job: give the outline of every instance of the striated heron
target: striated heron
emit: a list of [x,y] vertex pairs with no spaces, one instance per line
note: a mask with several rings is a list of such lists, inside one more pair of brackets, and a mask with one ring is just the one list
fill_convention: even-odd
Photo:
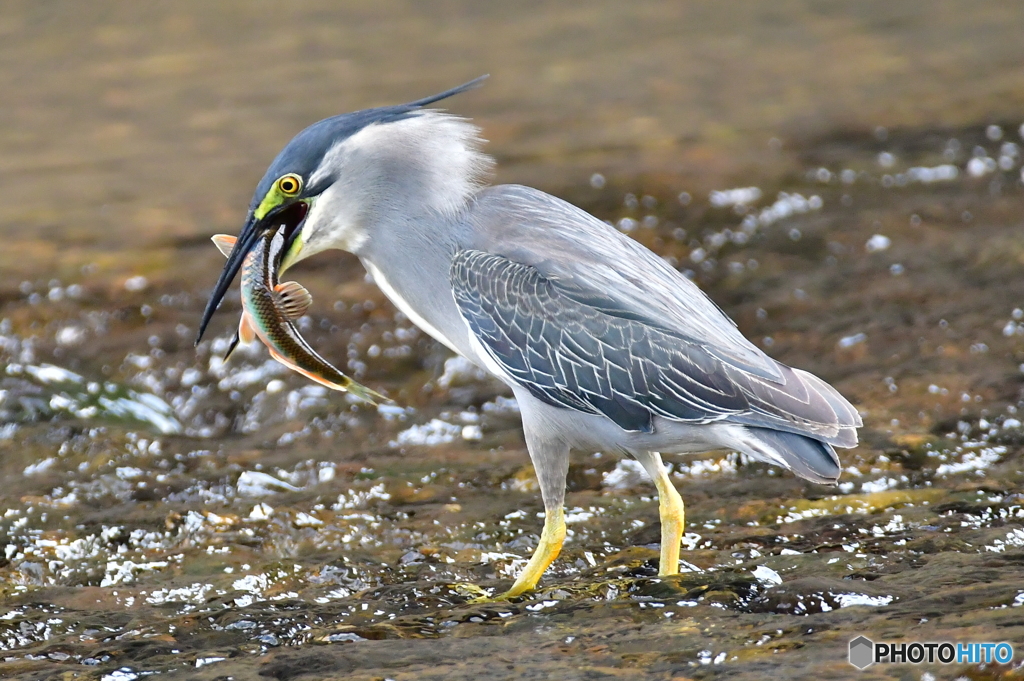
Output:
[[217,283],[203,317],[200,337],[245,257],[262,233],[284,226],[286,241],[281,269],[328,248],[355,253],[387,297],[426,333],[507,384],[520,405],[526,442],[539,481],[546,514],[539,545],[505,597],[532,590],[562,547],[565,535],[563,501],[571,448],[616,452],[639,460],[658,488],[661,523],[660,575],[677,574],[685,508],[658,453],[686,453],[728,449],[783,467],[810,481],[833,484],[841,470],[833,447],[854,447],[861,420],[854,407],[824,380],[771,359],[743,337],[732,321],[690,281],[654,253],[581,209],[536,189],[515,185],[487,186],[492,160],[482,152],[478,129],[465,119],[425,107],[478,85],[483,78],[408,104],[370,109],[327,118],[303,130],[281,151],[259,183],[236,246]]

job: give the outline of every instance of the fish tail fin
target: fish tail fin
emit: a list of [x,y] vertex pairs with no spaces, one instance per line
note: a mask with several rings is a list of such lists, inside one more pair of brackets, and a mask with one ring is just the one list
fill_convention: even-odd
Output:
[[331,389],[352,394],[356,397],[372,404],[391,402],[390,399],[340,373],[337,380],[330,380],[313,372],[306,370],[273,349],[268,347],[270,353],[273,358],[294,371],[319,384]]
[[350,379],[350,385],[346,387],[346,391],[360,399],[372,404],[391,403],[392,400],[381,394]]

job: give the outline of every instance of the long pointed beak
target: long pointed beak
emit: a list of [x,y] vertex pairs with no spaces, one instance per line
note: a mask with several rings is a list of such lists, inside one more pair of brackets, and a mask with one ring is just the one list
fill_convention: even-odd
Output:
[[213,315],[218,308],[233,280],[240,269],[245,258],[266,228],[265,220],[257,220],[254,216],[250,215],[244,226],[223,270],[214,288],[203,315],[195,342],[195,346],[199,343]]
[[246,257],[255,245],[259,238],[269,230],[283,229],[286,241],[285,250],[290,253],[295,242],[308,211],[311,199],[302,199],[288,205],[276,208],[259,220],[250,214],[239,236],[224,268],[214,288],[203,315],[195,342],[198,345],[212,317],[242,265]]

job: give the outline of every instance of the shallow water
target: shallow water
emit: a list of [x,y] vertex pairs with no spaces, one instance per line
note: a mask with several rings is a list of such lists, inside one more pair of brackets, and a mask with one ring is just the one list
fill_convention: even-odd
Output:
[[[512,602],[473,602],[507,588],[538,540],[542,507],[509,391],[456,360],[393,309],[350,257],[322,255],[295,272],[314,294],[313,312],[301,324],[310,343],[400,406],[369,409],[289,374],[256,345],[221,360],[240,306],[231,294],[207,339],[195,350],[190,341],[221,259],[205,236],[231,230],[251,186],[235,181],[232,201],[204,193],[199,212],[227,216],[163,231],[166,215],[146,218],[142,198],[111,209],[136,231],[120,245],[88,219],[79,236],[62,206],[51,232],[75,246],[57,250],[46,231],[20,236],[10,216],[2,228],[21,249],[0,275],[0,473],[0,672],[6,678],[138,679],[148,676],[206,679],[704,678],[726,674],[744,678],[848,676],[847,642],[861,633],[875,640],[1024,642],[1024,361],[1022,121],[967,114],[964,123],[889,128],[843,127],[789,137],[767,168],[731,155],[750,137],[702,148],[718,171],[712,190],[634,156],[625,175],[595,161],[577,184],[562,182],[560,193],[628,232],[690,274],[772,356],[823,376],[864,413],[861,447],[841,453],[845,472],[837,489],[814,485],[726,452],[669,459],[687,510],[683,575],[657,578],[658,520],[654,491],[633,466],[612,456],[578,452],[569,474],[567,547],[534,593]],[[1016,672],[997,665],[873,666],[859,677],[1011,678]],[[531,158],[530,143],[503,148],[526,168],[578,164],[580,159]],[[96,30],[115,44],[132,44],[134,34]],[[192,71],[172,59],[165,72],[186,79]],[[139,186],[156,194],[162,185],[151,178]]]

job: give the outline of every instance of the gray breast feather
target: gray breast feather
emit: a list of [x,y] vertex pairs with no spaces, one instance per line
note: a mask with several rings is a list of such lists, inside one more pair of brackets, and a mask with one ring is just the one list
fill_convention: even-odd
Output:
[[812,376],[774,362],[770,379],[748,370],[745,362],[730,363],[687,336],[641,321],[632,309],[618,310],[606,299],[600,307],[582,301],[578,290],[565,291],[559,282],[543,276],[536,268],[496,254],[470,249],[457,252],[450,271],[455,299],[464,320],[492,358],[520,385],[548,404],[594,414],[603,414],[627,431],[652,432],[654,416],[695,424],[723,421],[773,428],[813,436],[841,447],[856,444],[855,421],[860,422],[851,406],[828,385]]

